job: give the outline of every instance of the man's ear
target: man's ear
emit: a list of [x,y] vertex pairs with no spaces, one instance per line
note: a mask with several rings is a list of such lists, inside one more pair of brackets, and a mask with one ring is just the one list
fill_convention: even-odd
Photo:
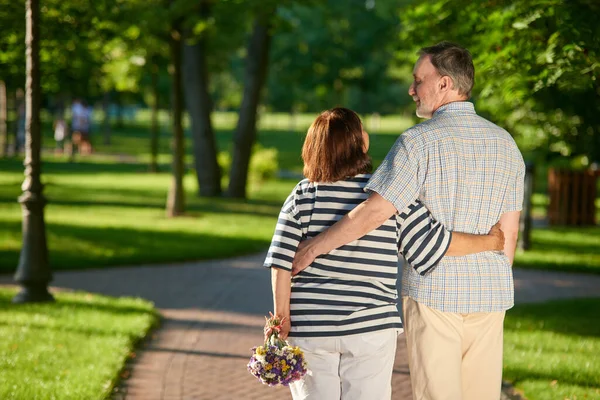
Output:
[[440,91],[444,92],[449,91],[453,89],[453,83],[452,79],[448,76],[442,76],[439,81],[438,83]]

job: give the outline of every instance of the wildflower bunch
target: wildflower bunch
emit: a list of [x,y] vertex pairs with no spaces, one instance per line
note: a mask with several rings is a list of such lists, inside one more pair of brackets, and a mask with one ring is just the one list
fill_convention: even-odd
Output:
[[257,346],[252,349],[253,353],[247,366],[249,372],[263,383],[272,386],[282,385],[287,386],[291,383],[300,379],[307,373],[307,366],[303,352],[297,347],[290,346],[283,340],[279,336],[282,324],[285,322],[285,317],[281,319],[272,315],[266,320],[265,331],[265,342],[263,346]]

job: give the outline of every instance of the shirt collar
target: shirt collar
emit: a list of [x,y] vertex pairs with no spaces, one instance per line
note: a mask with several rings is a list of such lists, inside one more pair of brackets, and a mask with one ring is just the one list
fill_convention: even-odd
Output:
[[457,102],[452,102],[445,104],[441,106],[433,113],[433,117],[441,115],[445,113],[449,113],[455,114],[453,113],[464,114],[475,114],[475,111],[473,103],[466,101],[455,101]]

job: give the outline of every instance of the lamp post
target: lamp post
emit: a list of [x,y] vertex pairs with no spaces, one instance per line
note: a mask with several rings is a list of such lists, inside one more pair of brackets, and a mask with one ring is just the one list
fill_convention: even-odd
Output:
[[23,242],[18,266],[14,279],[21,285],[21,290],[13,299],[13,303],[20,303],[50,301],[54,300],[47,287],[52,278],[48,263],[48,255],[44,217],[44,209],[46,201],[43,195],[43,186],[40,179],[41,167],[41,159],[40,155],[41,145],[40,108],[41,92],[40,86],[39,35],[40,10],[39,0],[26,0],[26,90],[25,94],[26,108],[26,120],[25,169],[25,179],[22,186],[23,193],[19,198],[22,207],[23,215],[22,229],[23,233]]
[[526,169],[524,187],[524,196],[523,209],[520,216],[519,232],[517,248],[521,250],[529,250],[531,246],[532,208],[532,199],[534,187],[535,170],[535,166],[533,162],[526,162]]

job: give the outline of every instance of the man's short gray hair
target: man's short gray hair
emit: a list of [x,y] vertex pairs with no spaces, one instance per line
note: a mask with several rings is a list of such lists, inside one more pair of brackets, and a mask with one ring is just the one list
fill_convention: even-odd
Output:
[[474,85],[474,76],[475,72],[471,54],[468,50],[454,43],[444,41],[432,46],[422,48],[418,53],[420,56],[429,55],[433,65],[442,76],[448,76],[452,79],[454,87],[458,90],[459,94],[464,95],[470,98],[472,89]]

